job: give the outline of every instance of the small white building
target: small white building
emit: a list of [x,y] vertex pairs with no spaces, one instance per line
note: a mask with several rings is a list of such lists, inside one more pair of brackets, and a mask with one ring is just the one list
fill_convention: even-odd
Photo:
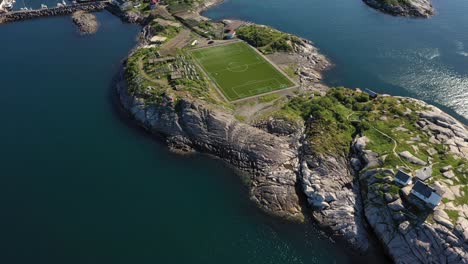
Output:
[[409,175],[399,170],[396,174],[395,177],[394,181],[399,184],[403,186],[406,186],[412,183],[412,177]]
[[442,199],[442,196],[440,195],[432,188],[420,181],[416,181],[411,191],[412,194],[425,202],[433,207],[435,207],[439,205]]
[[167,39],[167,37],[161,36],[153,36],[150,40],[151,43],[160,44],[166,41]]

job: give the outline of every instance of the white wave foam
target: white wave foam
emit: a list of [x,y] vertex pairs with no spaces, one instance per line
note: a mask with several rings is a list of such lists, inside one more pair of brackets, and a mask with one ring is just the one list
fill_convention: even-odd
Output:
[[464,43],[460,41],[456,40],[455,43],[457,52],[456,53],[462,56],[467,57],[468,57],[468,52],[465,51]]

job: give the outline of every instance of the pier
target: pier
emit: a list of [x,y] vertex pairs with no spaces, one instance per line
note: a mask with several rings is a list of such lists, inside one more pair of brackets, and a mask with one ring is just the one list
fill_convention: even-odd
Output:
[[95,12],[104,10],[111,1],[96,1],[94,2],[78,3],[76,4],[60,6],[49,8],[44,8],[33,10],[25,10],[13,11],[4,13],[0,13],[0,24],[2,24],[31,19],[43,17],[68,15],[78,11]]

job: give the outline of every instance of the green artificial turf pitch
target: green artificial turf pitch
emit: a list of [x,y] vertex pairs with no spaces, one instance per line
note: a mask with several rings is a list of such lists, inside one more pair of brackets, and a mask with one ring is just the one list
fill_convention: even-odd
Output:
[[232,101],[294,86],[295,84],[287,78],[287,77],[264,58],[244,42],[237,42],[235,43],[199,49],[192,51],[192,55],[227,98]]

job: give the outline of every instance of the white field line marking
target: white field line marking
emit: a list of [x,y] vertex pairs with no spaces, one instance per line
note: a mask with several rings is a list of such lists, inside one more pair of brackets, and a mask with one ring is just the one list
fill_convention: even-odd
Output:
[[[262,64],[265,62],[255,62],[257,63],[245,64],[234,67],[235,68],[244,66],[248,66],[247,67],[249,70],[250,66],[252,66]],[[225,71],[233,72],[237,72],[238,71],[233,71],[228,68],[223,68],[225,69],[222,69],[218,71],[214,71],[213,73],[218,73],[218,74]],[[246,71],[241,71],[244,72]]]
[[241,85],[239,85],[231,87],[233,89],[238,89],[238,88],[246,86],[255,84],[263,82],[267,82],[271,80],[276,80],[275,78],[271,78],[269,79],[257,80],[253,80],[248,82]]

